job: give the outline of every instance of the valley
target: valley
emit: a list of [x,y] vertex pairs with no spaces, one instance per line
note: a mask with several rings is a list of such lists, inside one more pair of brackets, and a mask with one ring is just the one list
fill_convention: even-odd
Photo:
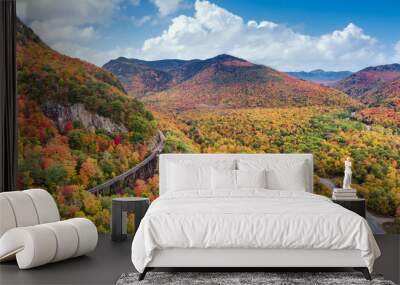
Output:
[[[230,110],[199,110],[183,112],[176,115],[176,119],[179,124],[184,126],[182,130],[192,142],[200,147],[200,152],[211,153],[227,152],[232,153],[288,153],[305,152],[314,154],[316,179],[315,192],[330,196],[330,189],[319,182],[319,178],[331,178],[336,184],[340,186],[343,173],[343,157],[351,156],[354,161],[353,168],[354,182],[353,186],[358,190],[359,195],[367,199],[369,208],[384,215],[395,216],[400,200],[397,186],[400,181],[398,165],[399,161],[400,137],[383,128],[376,126],[369,128],[363,123],[355,120],[349,120],[349,112],[339,108],[313,107],[290,108],[265,108]],[[168,126],[165,130],[168,139]]]

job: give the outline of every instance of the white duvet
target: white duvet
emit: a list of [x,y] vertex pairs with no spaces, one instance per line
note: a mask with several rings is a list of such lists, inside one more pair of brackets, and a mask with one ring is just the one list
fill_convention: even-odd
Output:
[[367,267],[372,271],[374,260],[381,254],[366,220],[354,213],[341,207],[324,197],[306,192],[249,189],[231,192],[201,193],[194,191],[187,191],[167,193],[153,202],[141,223],[132,243],[132,261],[136,269],[141,273],[152,258],[155,249],[176,248],[269,248],[278,249],[282,248],[299,249],[359,249]]

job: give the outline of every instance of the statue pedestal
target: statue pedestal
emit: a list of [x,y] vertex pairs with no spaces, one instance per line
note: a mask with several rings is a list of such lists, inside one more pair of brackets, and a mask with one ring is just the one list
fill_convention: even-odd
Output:
[[357,193],[355,189],[348,189],[338,188],[334,188],[332,195],[332,199],[353,199],[357,199]]

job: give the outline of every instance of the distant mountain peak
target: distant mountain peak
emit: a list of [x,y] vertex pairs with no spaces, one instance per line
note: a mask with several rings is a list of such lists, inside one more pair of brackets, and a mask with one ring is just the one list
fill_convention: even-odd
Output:
[[223,61],[228,60],[236,60],[245,61],[245,60],[228,54],[222,54],[218,55],[214,57],[209,59],[210,60],[219,60]]
[[351,75],[353,73],[349,71],[325,71],[321,69],[316,69],[308,72],[306,71],[292,72],[288,72],[286,73],[290,75],[297,78],[314,82],[326,85],[331,85],[338,81]]

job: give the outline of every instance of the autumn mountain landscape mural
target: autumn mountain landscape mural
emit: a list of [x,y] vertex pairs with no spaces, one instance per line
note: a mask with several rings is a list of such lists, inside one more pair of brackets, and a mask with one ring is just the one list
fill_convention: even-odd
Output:
[[[302,42],[307,40],[311,43],[302,52],[301,67],[290,69],[291,65],[275,60],[276,55],[266,46],[262,47],[263,59],[252,58],[250,52],[239,55],[238,49],[203,48],[202,34],[213,31],[214,22],[201,19],[207,9],[214,9],[213,15],[229,17],[229,25],[238,28],[225,34],[230,36],[228,43],[220,46],[236,46],[235,31],[252,44],[257,43],[263,32],[270,32],[275,44],[280,48],[280,37],[289,34],[296,39],[297,33],[272,22],[246,23],[223,9],[206,1],[196,1],[194,16],[181,16],[168,20],[159,14],[159,21],[171,23],[161,35],[145,42],[143,49],[119,48],[110,53],[100,52],[101,59],[91,57],[93,50],[73,48],[77,53],[70,53],[40,35],[38,23],[17,22],[18,113],[18,185],[20,189],[40,187],[46,189],[55,197],[63,218],[86,216],[94,221],[100,231],[109,233],[111,198],[117,196],[144,196],[154,200],[158,195],[157,168],[151,169],[151,175],[116,182],[96,196],[89,190],[133,169],[152,154],[160,132],[164,137],[162,152],[200,153],[314,153],[314,191],[330,197],[332,188],[342,184],[344,158],[350,156],[353,160],[353,185],[359,195],[367,200],[368,220],[373,220],[380,231],[400,233],[400,64],[393,62],[379,65],[373,60],[360,70],[352,68],[338,57],[334,64],[323,67],[306,66],[308,51],[317,57],[314,47],[325,47],[327,36],[340,35],[342,41],[357,35],[363,40],[367,38],[354,24],[321,38],[303,36],[292,45],[296,51]],[[178,21],[189,21],[195,27],[206,25],[207,29],[191,33],[201,37],[185,45],[180,40],[188,38]],[[178,46],[176,54],[169,52],[175,42]],[[151,28],[139,25],[135,17],[136,30]],[[199,44],[201,48],[191,52],[191,44]],[[219,37],[212,34],[214,40],[217,48]],[[198,50],[208,51],[196,57]],[[166,51],[158,51],[158,47],[164,47]],[[130,33],[126,40],[135,37]],[[312,70],[303,72],[289,70]]]

